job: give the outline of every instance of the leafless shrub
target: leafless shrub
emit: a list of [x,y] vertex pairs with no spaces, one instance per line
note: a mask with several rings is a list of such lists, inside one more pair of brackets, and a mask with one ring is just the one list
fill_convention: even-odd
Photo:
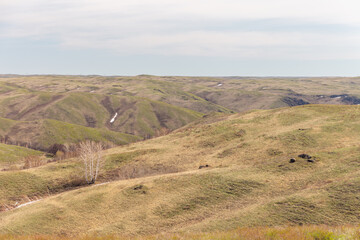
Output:
[[23,169],[30,169],[28,168],[38,167],[43,165],[47,162],[39,156],[28,156],[24,158],[24,164]]
[[170,129],[163,127],[161,128],[156,130],[154,136],[154,137],[158,137],[168,135],[171,131]]
[[62,151],[58,150],[55,155],[55,157],[57,160],[61,160],[65,158],[64,157],[65,153]]
[[113,148],[117,146],[115,143],[107,141],[108,142],[104,142],[102,143],[104,150],[106,149]]
[[52,154],[55,155],[56,155],[57,152],[60,151],[64,152],[65,146],[62,144],[56,144],[58,143],[54,144],[48,148],[50,149],[47,150],[47,152]]
[[3,136],[0,136],[0,143],[9,144],[11,143],[10,137],[7,135]]
[[102,151],[104,149],[102,144],[92,141],[90,141],[80,142],[78,152],[79,152],[79,156],[82,161],[84,165],[85,179],[88,184],[93,184],[96,180],[98,176],[102,163],[103,160]]
[[[72,158],[79,157],[80,155],[79,149],[81,148],[81,143],[66,143],[64,144],[55,144],[51,146],[48,150],[48,153],[53,154],[53,156],[54,156],[52,161],[58,161],[67,159]],[[102,145],[102,150],[108,149],[111,148],[118,146],[111,142],[104,142],[100,144]]]
[[71,189],[88,184],[85,180],[84,177],[78,174],[74,173],[71,173],[66,179],[60,180],[60,181],[57,186],[57,188],[51,189],[53,193],[54,192],[59,192],[67,189]]
[[53,161],[57,161],[72,158],[80,156],[79,155],[78,149],[79,151],[79,144],[70,143],[66,143],[64,144],[55,144],[51,146],[48,150],[48,153],[53,155],[54,156]]

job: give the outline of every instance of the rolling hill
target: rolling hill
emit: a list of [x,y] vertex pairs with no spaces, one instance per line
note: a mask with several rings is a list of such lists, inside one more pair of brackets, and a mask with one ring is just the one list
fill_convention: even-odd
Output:
[[14,165],[22,163],[23,158],[30,156],[40,156],[44,154],[42,152],[23,147],[4,144],[0,143],[0,169],[5,166],[7,167],[14,166]]
[[64,122],[95,128],[106,128],[112,131],[126,133],[143,137],[147,137],[155,135],[156,130],[163,128],[173,130],[182,126],[201,117],[203,114],[187,109],[174,106],[164,103],[136,97],[122,97],[106,95],[107,96],[89,93],[49,94],[51,93],[36,92],[38,93],[24,94],[6,98],[0,102],[0,116],[9,119],[25,121],[32,121],[44,119],[52,119]]
[[[0,233],[25,234],[65,234],[94,233],[105,234],[114,233],[146,235],[160,233],[211,231],[234,229],[238,227],[299,225],[308,224],[344,225],[360,223],[359,201],[360,165],[359,150],[360,106],[318,105],[306,105],[296,107],[267,110],[256,110],[231,115],[219,114],[203,118],[173,132],[169,135],[106,150],[106,160],[98,181],[102,184],[83,187],[81,163],[75,159],[69,159],[26,170],[6,172],[0,172],[0,203],[3,210],[0,214]],[[35,203],[17,209],[5,210],[25,202],[27,198],[34,199],[45,198]]]
[[43,151],[47,151],[53,144],[77,143],[86,139],[119,145],[125,144],[136,141],[141,140],[141,138],[136,136],[112,131],[105,128],[91,128],[50,119],[46,119],[30,121],[17,121],[13,120],[9,121],[8,119],[0,118],[0,125],[7,127],[0,128],[1,140],[7,144],[20,145],[26,147]]
[[[91,132],[99,132],[110,131],[133,135],[145,139],[160,135],[167,132],[172,131],[200,118],[205,114],[216,112],[228,113],[248,111],[254,109],[270,109],[289,106],[305,105],[310,103],[323,104],[342,104],[355,105],[360,104],[360,92],[353,86],[358,83],[359,78],[252,78],[222,77],[215,78],[205,77],[162,77],[147,75],[131,77],[76,76],[36,75],[31,76],[9,75],[0,75],[0,114],[1,120],[0,133],[2,138],[12,138],[14,142],[18,142],[21,133],[21,144],[42,150],[47,150],[42,137],[43,133],[39,133],[39,126],[60,126],[49,120],[60,121],[62,125],[73,124],[96,129],[94,130],[86,129],[87,134],[65,137],[58,131],[59,136],[50,140],[51,144],[56,139],[63,144],[68,138],[70,142],[83,140],[87,137],[93,138],[96,134]],[[104,138],[95,137],[94,140],[105,140],[118,144],[128,142],[121,139],[115,141],[113,137],[115,133],[108,132]],[[16,127],[9,128],[14,122],[10,120],[16,120]],[[31,141],[31,143],[25,143],[25,139]],[[31,131],[25,131],[28,126]],[[45,142],[49,141],[45,136]]]
[[127,96],[134,96],[163,102],[203,113],[207,113],[219,111],[224,112],[234,111],[239,112],[255,109],[266,109],[307,104],[351,104],[355,105],[360,103],[360,91],[356,87],[360,82],[360,77],[348,78],[338,77],[298,78],[265,77],[261,78],[251,77],[183,77],[143,75],[137,76],[78,76],[44,75],[22,76],[18,75],[8,76],[0,75],[0,85],[4,89],[0,95],[8,96],[26,92],[50,92],[59,94],[83,92],[104,95]]

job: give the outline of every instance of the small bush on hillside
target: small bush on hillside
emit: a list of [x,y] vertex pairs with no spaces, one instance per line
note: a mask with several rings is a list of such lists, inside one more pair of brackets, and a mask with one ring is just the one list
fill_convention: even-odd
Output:
[[39,156],[28,156],[24,158],[24,164],[23,169],[30,169],[28,168],[38,167],[43,165],[47,162]]
[[271,149],[267,149],[267,151],[268,155],[273,156],[277,156],[282,154],[283,152],[277,149],[269,148]]
[[161,128],[156,130],[154,136],[154,137],[158,137],[168,135],[171,131],[170,129],[163,127]]
[[69,144],[65,143],[67,144],[55,144],[50,147],[48,151],[48,154],[53,154],[54,160],[57,161],[66,159],[71,158],[78,157],[79,155],[78,151],[79,147],[79,145],[77,144]]
[[313,239],[316,240],[333,240],[337,239],[335,235],[331,232],[323,231],[317,230],[319,231],[316,231],[310,234]]
[[55,156],[56,158],[61,160],[62,159],[64,158],[65,153],[64,152],[59,150],[59,151],[56,152]]

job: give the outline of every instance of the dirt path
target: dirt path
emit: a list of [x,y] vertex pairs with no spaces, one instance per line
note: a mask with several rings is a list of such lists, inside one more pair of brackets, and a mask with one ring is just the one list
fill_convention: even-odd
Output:
[[[193,170],[175,173],[171,173],[156,175],[144,177],[121,180],[118,180],[107,182],[100,183],[88,186],[80,187],[83,188],[88,188],[97,187],[110,184],[112,183],[125,182],[135,182],[147,180],[147,181],[157,179],[163,177],[165,177],[178,176],[191,174],[199,172],[205,172],[204,170],[200,170],[196,169],[198,170]],[[40,202],[47,199],[51,197],[59,196],[59,195],[78,190],[81,188],[76,188],[67,191],[52,195],[44,196],[43,198],[34,200],[27,202],[21,204],[12,208],[8,209],[2,212],[4,212],[11,211],[20,208],[31,205],[35,203]]]

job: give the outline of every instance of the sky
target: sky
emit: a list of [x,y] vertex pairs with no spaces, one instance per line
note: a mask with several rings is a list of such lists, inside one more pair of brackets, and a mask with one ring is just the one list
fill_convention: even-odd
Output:
[[14,0],[0,0],[0,74],[75,74],[126,75],[151,74],[156,75],[212,76],[360,76],[360,0],[180,0]]

